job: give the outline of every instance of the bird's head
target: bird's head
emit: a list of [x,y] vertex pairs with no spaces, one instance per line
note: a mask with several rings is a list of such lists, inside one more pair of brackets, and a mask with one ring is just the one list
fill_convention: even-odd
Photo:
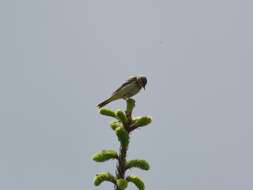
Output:
[[145,90],[145,87],[147,83],[147,78],[144,76],[140,76],[137,78],[138,82],[143,89]]

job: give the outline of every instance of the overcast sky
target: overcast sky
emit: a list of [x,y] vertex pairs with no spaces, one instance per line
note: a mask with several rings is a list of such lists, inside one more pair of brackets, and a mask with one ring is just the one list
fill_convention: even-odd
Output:
[[[150,162],[151,170],[147,172],[134,169],[131,174],[141,176],[145,182],[147,190],[253,190],[253,137],[253,86],[253,22],[252,1],[242,0],[214,0],[210,1],[200,0],[174,0],[170,1],[154,0],[26,0],[19,1],[0,1],[0,20],[1,26],[0,35],[0,157],[0,190],[69,190],[114,189],[111,184],[105,183],[98,187],[93,187],[92,180],[96,173],[102,171],[115,172],[115,161],[110,161],[102,164],[91,161],[92,154],[103,149],[118,149],[119,144],[114,134],[108,126],[111,119],[99,115],[95,105],[107,97],[131,75],[143,74],[147,76],[148,82],[146,89],[135,96],[136,104],[135,115],[152,115],[153,123],[145,128],[137,131],[131,137],[128,158],[144,158]],[[107,106],[113,109],[120,108],[124,109],[125,103],[121,100]],[[136,189],[132,184],[128,189]]]

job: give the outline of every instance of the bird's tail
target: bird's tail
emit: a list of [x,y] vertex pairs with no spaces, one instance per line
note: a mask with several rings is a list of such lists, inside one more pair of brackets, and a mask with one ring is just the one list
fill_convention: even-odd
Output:
[[111,97],[107,99],[97,105],[98,108],[102,108],[103,107],[112,101],[113,101],[113,98]]

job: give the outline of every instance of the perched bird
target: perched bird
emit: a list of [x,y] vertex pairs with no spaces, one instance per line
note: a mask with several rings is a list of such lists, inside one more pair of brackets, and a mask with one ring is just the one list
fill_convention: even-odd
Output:
[[104,106],[113,101],[120,99],[125,99],[125,100],[137,94],[141,89],[142,87],[144,90],[147,83],[147,78],[144,76],[134,76],[132,77],[131,77],[116,90],[113,93],[110,97],[97,105],[98,108],[100,108]]

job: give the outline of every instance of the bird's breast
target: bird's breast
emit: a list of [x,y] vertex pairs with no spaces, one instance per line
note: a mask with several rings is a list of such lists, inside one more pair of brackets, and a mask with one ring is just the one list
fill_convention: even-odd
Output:
[[133,96],[137,94],[140,90],[142,88],[138,85],[137,81],[136,83],[133,83],[129,84],[122,88],[121,92],[119,93],[122,93],[122,97],[124,98],[128,98]]

